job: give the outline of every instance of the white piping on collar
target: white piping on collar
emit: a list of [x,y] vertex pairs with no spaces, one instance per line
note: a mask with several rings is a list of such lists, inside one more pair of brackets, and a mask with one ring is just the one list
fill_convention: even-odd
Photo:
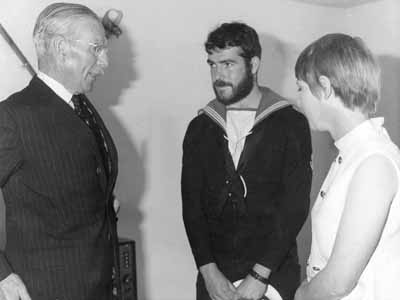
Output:
[[265,118],[272,113],[280,109],[291,105],[286,101],[283,100],[279,101],[270,106],[258,115],[255,119],[253,127],[259,122]]
[[209,106],[204,107],[206,108],[201,109],[212,118],[225,130],[226,130],[226,122],[221,115],[217,113],[214,109]]
[[[286,101],[282,100],[277,102],[270,106],[258,115],[255,119],[253,127],[258,123],[264,119],[269,115],[274,112],[280,109],[291,105]],[[226,131],[226,122],[220,114],[210,106],[206,106],[200,111],[202,111],[208,115],[214,120]]]

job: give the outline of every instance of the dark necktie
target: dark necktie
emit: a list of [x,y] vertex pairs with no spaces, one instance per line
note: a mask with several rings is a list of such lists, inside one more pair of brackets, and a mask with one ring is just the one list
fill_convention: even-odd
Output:
[[106,170],[107,178],[111,173],[111,159],[109,154],[109,150],[107,145],[103,131],[97,122],[96,117],[94,113],[87,103],[85,96],[73,95],[72,99],[71,99],[74,105],[74,110],[76,113],[85,123],[91,130],[94,136],[102,157],[103,163]]

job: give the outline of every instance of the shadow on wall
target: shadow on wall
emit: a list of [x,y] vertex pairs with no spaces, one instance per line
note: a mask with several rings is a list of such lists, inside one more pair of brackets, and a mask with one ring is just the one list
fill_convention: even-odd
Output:
[[265,85],[275,91],[279,93],[282,89],[285,72],[288,67],[288,47],[275,37],[264,33],[259,33],[260,45],[261,43],[262,51],[261,65],[258,73],[258,77],[260,85]]
[[[136,244],[136,256],[137,286],[140,299],[147,299],[146,294],[144,281],[146,268],[144,264],[144,260],[143,237],[141,228],[143,220],[143,214],[140,210],[146,183],[145,162],[146,145],[142,145],[139,149],[132,139],[128,129],[126,129],[111,108],[117,106],[125,89],[131,88],[139,77],[135,67],[135,57],[134,46],[129,38],[126,28],[122,28],[123,34],[117,39],[110,41],[109,66],[104,75],[95,84],[94,90],[89,96],[100,112],[113,138],[117,148],[119,157],[119,173],[116,188],[116,196],[121,203],[121,209],[119,213],[118,230],[120,237],[129,238],[134,239]],[[139,101],[139,99],[132,99],[132,101]]]
[[[300,52],[294,46],[284,43],[275,37],[262,33],[259,36],[262,49],[262,58],[261,67],[259,71],[259,81],[261,85],[265,85],[279,93],[284,89],[284,81],[287,78],[294,78],[294,60]],[[312,159],[313,173],[313,178],[310,196],[310,209],[314,202],[336,152],[333,145],[332,140],[327,133],[312,132],[312,139],[313,155]],[[298,246],[299,262],[301,266],[301,273],[303,279],[305,275],[306,262],[310,253],[311,243],[311,226],[310,217],[309,215],[304,225],[297,238]],[[294,99],[287,99],[293,104]]]
[[382,72],[382,78],[381,101],[378,105],[378,109],[377,116],[383,116],[385,119],[385,127],[388,131],[393,141],[396,145],[400,146],[400,58],[391,56],[379,56],[378,60],[380,64]]
[[259,37],[262,49],[261,66],[258,75],[259,83],[267,86],[279,94],[284,88],[284,81],[288,78],[294,78],[293,74],[294,72],[292,64],[292,60],[296,49],[295,49],[293,45],[288,44],[281,41],[275,37],[268,34],[260,33]]

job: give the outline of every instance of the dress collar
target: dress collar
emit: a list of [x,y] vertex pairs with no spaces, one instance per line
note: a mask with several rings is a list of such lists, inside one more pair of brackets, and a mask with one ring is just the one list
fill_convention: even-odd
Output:
[[345,154],[352,150],[356,146],[360,146],[364,143],[370,139],[372,134],[376,135],[382,128],[384,121],[383,116],[378,118],[373,118],[365,120],[343,136],[334,143],[335,145],[342,154]]

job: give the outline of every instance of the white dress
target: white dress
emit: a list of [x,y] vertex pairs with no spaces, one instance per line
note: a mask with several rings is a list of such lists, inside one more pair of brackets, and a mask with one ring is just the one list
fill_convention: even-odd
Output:
[[[350,182],[353,175],[358,166],[368,157],[378,153],[383,155],[389,159],[395,167],[400,187],[400,153],[397,147],[391,140],[383,126],[383,118],[376,118],[365,121],[335,143],[340,152],[332,165],[326,178],[311,212],[312,224],[312,241],[311,252],[307,266],[307,279],[309,280],[325,267],[332,251]],[[349,295],[342,299],[349,300],[400,300],[400,192],[398,192],[393,200],[388,217],[380,240],[376,249],[361,276],[356,286]]]

